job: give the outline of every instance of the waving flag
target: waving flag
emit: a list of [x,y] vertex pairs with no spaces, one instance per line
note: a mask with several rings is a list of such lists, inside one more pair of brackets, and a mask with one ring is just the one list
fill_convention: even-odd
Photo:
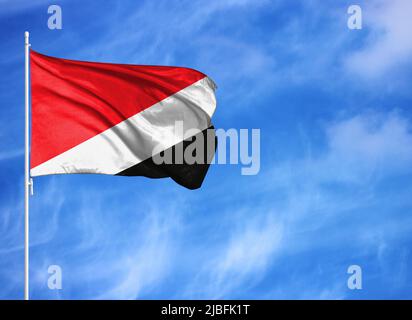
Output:
[[[133,176],[139,175],[153,178],[170,177],[180,184],[191,189],[200,188],[215,151],[215,137],[211,119],[216,107],[215,86],[212,80],[202,73],[192,69],[176,67],[130,65],[76,61],[46,56],[30,50],[30,64],[32,107],[32,134],[30,168],[31,176],[55,174],[92,173]],[[197,161],[193,162],[177,154],[190,148],[190,152],[200,152],[198,148],[193,148],[193,143],[200,141],[203,145],[201,154],[196,156]],[[172,154],[173,162],[158,163],[152,158],[166,153]],[[176,130],[180,123],[183,130]]]

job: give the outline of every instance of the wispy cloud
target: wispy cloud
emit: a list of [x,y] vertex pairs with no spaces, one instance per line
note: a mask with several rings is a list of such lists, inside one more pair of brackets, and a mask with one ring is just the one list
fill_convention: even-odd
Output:
[[[231,225],[227,227],[227,237],[220,239],[219,243],[212,247],[207,253],[210,258],[208,262],[195,274],[194,281],[189,284],[184,297],[213,299],[226,298],[235,295],[237,291],[242,290],[254,285],[264,277],[266,272],[273,262],[282,240],[282,225],[276,222],[275,217],[272,212],[266,212],[259,209],[261,208],[242,208],[238,213],[231,216],[234,217]],[[254,210],[253,216],[249,213]]]
[[11,0],[0,0],[0,15],[11,14],[16,13],[20,13],[26,10],[29,10],[33,8],[37,7],[41,5],[48,5],[50,2],[46,0],[34,0],[30,1],[18,0],[9,1]]
[[[144,220],[140,221],[142,230],[136,238],[131,240],[131,244],[124,246],[121,250],[121,254],[113,265],[111,265],[112,271],[110,278],[119,280],[113,282],[113,286],[97,297],[99,299],[135,299],[140,297],[144,293],[151,292],[166,276],[170,276],[171,267],[173,263],[172,259],[176,244],[176,237],[180,227],[179,222],[179,216],[171,210],[165,211],[158,208],[152,208],[148,213]],[[119,277],[114,276],[119,273]]]
[[[139,200],[134,208],[121,207],[123,212],[119,215],[119,206],[106,201],[107,193],[89,190],[86,197],[76,191],[72,193],[70,200],[66,201],[63,209],[57,211],[56,215],[51,213],[44,201],[36,205],[34,212],[41,212],[44,217],[36,220],[37,224],[31,227],[36,230],[31,248],[37,253],[36,258],[32,264],[32,286],[38,289],[33,294],[53,299],[70,297],[72,290],[78,290],[76,297],[86,299],[136,299],[154,290],[169,273],[173,265],[173,254],[181,227],[181,217],[177,209],[184,207],[176,201],[166,210],[148,197]],[[47,267],[52,264],[59,264],[63,272],[64,290],[57,295],[51,290],[40,291],[47,283]],[[68,186],[64,184],[50,194],[50,188],[44,189],[44,194],[39,198],[57,202]],[[66,230],[67,221],[74,221],[70,228]],[[49,249],[47,252],[40,251],[46,244]],[[58,243],[64,241],[65,247],[59,248]],[[38,225],[43,220],[42,226]]]
[[412,3],[407,0],[395,0],[391,1],[382,1],[368,2],[364,7],[363,13],[364,21],[364,26],[370,31],[370,35],[364,46],[349,56],[346,61],[346,65],[350,71],[367,78],[372,78],[381,76],[399,67],[408,66],[412,53],[412,38],[409,33],[412,28],[412,21],[410,17],[412,10]]

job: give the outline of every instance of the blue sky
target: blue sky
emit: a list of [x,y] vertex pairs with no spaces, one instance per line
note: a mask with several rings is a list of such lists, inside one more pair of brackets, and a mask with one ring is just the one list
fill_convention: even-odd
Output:
[[[358,1],[363,10],[363,29],[354,31],[347,28],[347,8],[353,1],[234,1],[41,1],[0,0],[1,125],[0,130],[0,299],[20,299],[23,294],[24,56],[23,33],[29,29],[33,49],[45,54],[73,59],[138,64],[178,65],[196,68],[209,75],[217,84],[218,107],[213,120],[216,128],[259,128],[261,132],[261,170],[257,176],[241,176],[241,165],[212,165],[201,190],[186,190],[168,179],[157,180],[91,175],[48,176],[35,178],[35,195],[31,199],[31,298],[36,299],[217,299],[364,299],[371,298],[412,299],[412,115],[411,111],[412,51],[412,3],[406,0]],[[63,290],[53,290],[47,288],[48,265],[60,265],[63,272]],[[348,290],[347,267],[354,264],[362,266],[363,290]],[[63,30],[49,30],[47,9],[50,4],[59,4],[63,12]]]

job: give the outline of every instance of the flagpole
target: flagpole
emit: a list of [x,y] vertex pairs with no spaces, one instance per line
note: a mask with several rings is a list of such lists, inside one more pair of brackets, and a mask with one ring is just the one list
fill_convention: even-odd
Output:
[[32,181],[30,177],[29,170],[29,49],[30,45],[29,40],[29,32],[26,31],[25,34],[25,179],[24,183],[25,187],[25,205],[24,224],[25,228],[24,249],[24,299],[29,301],[29,195],[30,187],[32,187]]

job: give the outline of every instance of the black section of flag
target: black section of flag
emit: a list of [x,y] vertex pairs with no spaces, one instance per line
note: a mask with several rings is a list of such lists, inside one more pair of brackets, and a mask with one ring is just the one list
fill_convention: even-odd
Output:
[[[155,156],[166,157],[172,161],[160,164],[151,157],[127,169],[117,173],[117,175],[126,176],[143,176],[151,178],[162,178],[169,177],[179,184],[189,189],[198,189],[202,184],[214,155],[217,145],[217,138],[215,134],[215,128],[212,126],[168,149]],[[200,160],[192,164],[187,162],[185,154],[193,149],[193,156]],[[203,154],[196,154],[199,150],[203,151]],[[177,159],[181,159],[180,164]]]

